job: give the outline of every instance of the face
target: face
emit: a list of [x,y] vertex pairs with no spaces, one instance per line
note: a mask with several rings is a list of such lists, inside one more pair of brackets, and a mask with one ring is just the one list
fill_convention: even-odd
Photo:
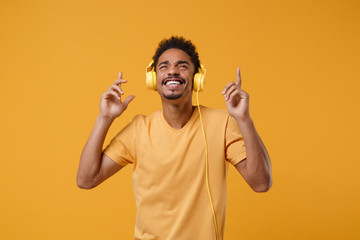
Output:
[[192,83],[194,72],[194,65],[189,55],[183,51],[179,49],[168,49],[159,57],[158,62],[156,67],[157,79],[157,90],[161,96],[169,100],[173,100],[178,99],[184,96],[192,96]]

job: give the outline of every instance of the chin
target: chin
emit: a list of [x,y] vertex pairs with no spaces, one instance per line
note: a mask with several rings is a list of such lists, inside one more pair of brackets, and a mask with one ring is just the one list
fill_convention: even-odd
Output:
[[164,95],[165,98],[169,100],[175,100],[180,98],[184,95],[182,94],[178,94],[174,95]]

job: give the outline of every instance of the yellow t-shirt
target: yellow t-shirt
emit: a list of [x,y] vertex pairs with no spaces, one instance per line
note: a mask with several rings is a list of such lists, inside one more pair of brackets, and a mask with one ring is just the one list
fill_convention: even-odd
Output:
[[[133,163],[132,181],[137,209],[137,213],[134,239],[148,240],[152,239],[163,240],[215,240],[216,236],[210,202],[207,192],[205,170],[205,146],[198,111],[196,107],[190,119],[182,129],[176,130],[169,126],[163,116],[162,111],[158,111],[148,116],[137,115],[131,123],[118,133],[103,152],[115,162],[122,166]],[[220,238],[223,240],[226,210],[226,179],[228,171],[228,162],[234,165],[246,158],[245,145],[236,120],[224,110],[215,110],[205,107],[201,107],[201,112],[208,145],[209,181],[212,199],[215,209]]]

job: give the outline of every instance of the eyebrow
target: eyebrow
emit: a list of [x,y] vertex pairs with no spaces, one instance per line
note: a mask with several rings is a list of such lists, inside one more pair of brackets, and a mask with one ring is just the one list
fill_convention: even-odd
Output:
[[[185,64],[183,63],[190,65],[189,62],[188,62],[184,60],[180,60],[175,63],[180,64]],[[160,63],[159,63],[158,67],[159,66],[163,64],[169,64],[169,63],[168,59],[167,61],[164,61]]]

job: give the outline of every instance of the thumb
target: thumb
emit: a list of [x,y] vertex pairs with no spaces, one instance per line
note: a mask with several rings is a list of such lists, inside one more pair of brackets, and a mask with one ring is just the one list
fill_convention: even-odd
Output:
[[125,107],[129,106],[127,105],[136,97],[133,95],[129,95],[123,102],[123,103],[125,106]]

